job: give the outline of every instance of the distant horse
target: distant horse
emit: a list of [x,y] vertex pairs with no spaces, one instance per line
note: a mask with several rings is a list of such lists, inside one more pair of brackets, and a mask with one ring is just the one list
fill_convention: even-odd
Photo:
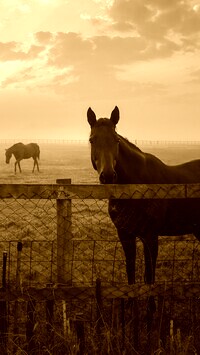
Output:
[[36,165],[37,167],[38,173],[39,171],[39,166],[38,162],[40,155],[40,149],[37,143],[30,143],[26,145],[20,142],[21,143],[17,143],[10,147],[11,148],[6,149],[6,154],[5,152],[6,158],[6,163],[8,164],[13,154],[16,160],[15,163],[15,174],[16,172],[17,164],[19,168],[20,173],[22,170],[21,171],[20,161],[23,159],[28,159],[32,157],[34,161],[33,169],[32,171],[33,173]]
[[[155,280],[155,274],[156,262],[158,251],[158,236],[169,235],[167,236],[181,235],[193,233],[199,241],[200,239],[200,199],[175,199],[135,200],[109,199],[109,213],[112,220],[117,229],[119,238],[125,254],[127,275],[129,284],[135,283],[136,237],[140,237],[144,246],[145,268],[145,283],[152,284]],[[125,138],[115,132],[115,127],[119,120],[119,110],[116,106],[111,115],[110,119],[104,118],[97,119],[95,114],[90,107],[87,112],[88,121],[91,127],[90,144],[91,142],[91,160],[94,168],[98,173],[100,182],[104,184],[110,184],[114,183],[123,184],[153,184],[200,183],[200,160],[195,160],[182,164],[174,166],[168,166],[152,154],[145,153]]]

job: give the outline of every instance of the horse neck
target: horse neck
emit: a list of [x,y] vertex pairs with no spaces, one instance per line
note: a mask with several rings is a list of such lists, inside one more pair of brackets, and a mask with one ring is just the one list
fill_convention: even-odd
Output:
[[19,148],[21,144],[22,143],[17,143],[15,144],[11,147],[9,149],[12,154],[13,154],[16,159],[17,159],[21,156],[21,152],[20,152]]
[[7,151],[8,153],[13,154],[14,148],[14,146],[13,146],[7,149]]
[[14,151],[15,153],[16,148],[18,148],[19,143],[15,143],[14,145],[9,148],[9,151],[13,153]]
[[145,154],[141,150],[124,138],[120,136],[119,135],[120,140],[119,147],[119,153],[117,162],[116,167],[116,171],[118,178],[118,182],[121,183],[142,183],[144,178],[145,160]]
[[120,137],[119,152],[119,158],[117,162],[116,168],[116,172],[118,177],[118,183],[140,183],[146,183],[172,183],[177,181],[179,174],[177,170],[177,174],[173,168],[169,166],[164,163],[158,158],[152,154],[143,152],[133,144],[128,141],[122,137]]

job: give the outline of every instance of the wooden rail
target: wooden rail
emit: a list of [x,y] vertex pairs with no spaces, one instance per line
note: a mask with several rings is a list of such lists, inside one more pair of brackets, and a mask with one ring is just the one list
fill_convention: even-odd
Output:
[[14,198],[15,199],[107,199],[111,198],[116,199],[172,199],[195,198],[200,198],[200,186],[199,182],[194,184],[125,184],[117,185],[119,184],[106,185],[92,184],[88,185],[78,184],[65,184],[67,185],[59,184],[0,184],[0,199]]
[[[121,284],[114,286],[106,286],[102,285],[101,288],[102,297],[111,299],[120,298],[129,299],[127,298],[157,296],[161,295],[167,297],[172,296],[179,299],[192,298],[199,298],[200,282],[162,282],[152,285],[140,284],[142,283],[131,285]],[[32,299],[36,301],[53,300],[72,300],[76,299],[81,300],[85,300],[95,296],[96,292],[96,286],[73,286],[69,287],[65,285],[58,285],[56,286],[39,288],[33,287],[23,287],[22,291],[10,288],[6,290],[2,288],[0,291],[0,300],[11,301],[18,299],[25,301]]]

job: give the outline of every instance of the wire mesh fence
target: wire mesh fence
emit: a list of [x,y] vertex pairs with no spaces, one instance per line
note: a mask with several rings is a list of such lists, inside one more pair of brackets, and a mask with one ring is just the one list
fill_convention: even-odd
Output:
[[[21,241],[23,245],[22,260],[22,283],[31,286],[57,282],[57,222],[56,201],[34,200],[18,200],[10,201],[2,200],[1,204],[0,217],[0,253],[8,251],[8,283],[15,282],[17,253],[17,242]],[[104,283],[109,284],[127,282],[123,250],[115,229],[107,213],[107,201],[89,200],[81,201],[75,200],[72,204],[72,210],[70,234],[71,238],[70,267],[70,279],[73,285],[93,285],[97,278],[101,278]],[[159,250],[156,273],[156,282],[200,281],[199,267],[200,244],[191,234],[184,237],[159,237]],[[136,282],[143,283],[144,279],[143,245],[138,237],[137,244],[136,273]]]
[[[0,215],[0,255],[7,252],[7,267],[4,271],[2,260],[1,273],[6,272],[6,286],[2,283],[0,309],[5,301],[6,315],[0,311],[1,318],[7,320],[6,332],[1,328],[2,343],[6,341],[6,352],[11,353],[35,353],[86,354],[121,353],[129,348],[131,353],[146,353],[167,348],[168,353],[181,353],[181,348],[187,344],[189,353],[194,353],[199,347],[198,339],[193,335],[198,333],[200,316],[200,275],[199,270],[200,244],[191,234],[184,237],[160,237],[155,285],[151,287],[144,285],[144,271],[143,248],[141,240],[137,239],[136,278],[136,286],[127,286],[126,266],[123,250],[107,211],[108,188],[102,187],[70,186],[55,185],[1,186]],[[156,310],[155,315],[148,317],[148,306],[152,296],[155,296]],[[157,189],[152,195],[158,197],[158,192],[166,195],[167,190]],[[148,319],[151,324],[151,340],[154,344],[150,346]],[[185,198],[180,195],[182,190],[178,188],[176,198]],[[194,199],[198,189],[193,187],[192,192]],[[131,194],[123,191],[124,198],[129,198]],[[17,246],[20,241],[23,249],[19,252]],[[152,192],[148,190],[147,194],[151,199]],[[116,195],[116,191],[111,190],[110,195]],[[137,188],[134,193],[140,198]],[[49,332],[53,335],[49,339]]]

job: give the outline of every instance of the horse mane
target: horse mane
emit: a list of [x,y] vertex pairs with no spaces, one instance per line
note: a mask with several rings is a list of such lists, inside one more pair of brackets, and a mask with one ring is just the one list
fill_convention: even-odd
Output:
[[143,153],[141,154],[145,153],[138,147],[133,143],[128,140],[128,139],[124,137],[119,134],[118,135],[118,136],[120,139],[121,140],[128,145],[130,149],[134,149],[135,150],[139,153]]
[[25,145],[21,142],[19,142],[14,144],[9,148],[7,149],[12,149],[20,145]]
[[138,157],[138,158],[146,161],[146,163],[147,165],[149,161],[152,164],[157,164],[159,161],[160,167],[160,169],[162,165],[162,167],[166,167],[167,166],[163,161],[153,154],[144,152],[134,144],[127,139],[120,135],[118,135],[118,136],[123,143],[121,146],[121,149],[125,148],[126,150],[128,149],[131,155],[132,154],[133,154]]

